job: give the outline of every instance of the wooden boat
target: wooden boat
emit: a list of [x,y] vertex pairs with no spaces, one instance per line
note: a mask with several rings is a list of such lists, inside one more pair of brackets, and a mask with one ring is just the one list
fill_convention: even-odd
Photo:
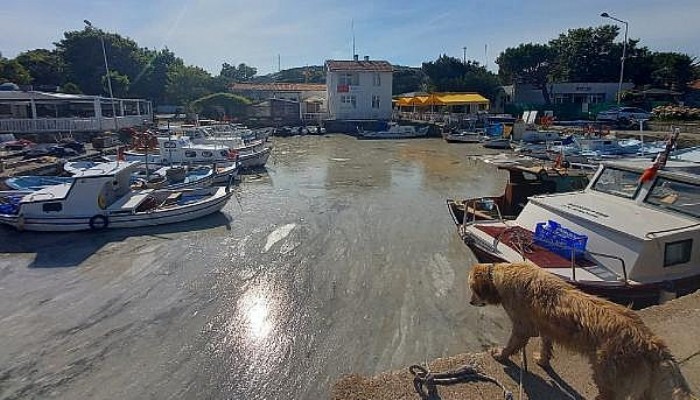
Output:
[[392,125],[387,130],[381,131],[364,131],[362,130],[358,132],[358,138],[363,139],[404,139],[426,137],[429,127],[416,128],[415,126],[409,125],[404,126],[398,125]]
[[70,231],[149,226],[186,221],[201,217],[221,210],[232,195],[230,184],[224,187],[188,188],[183,189],[133,190],[130,183],[132,174],[140,167],[141,162],[113,162],[104,163],[76,174],[70,183],[52,186],[30,193],[20,194],[16,192],[0,193],[0,204],[7,205],[0,210],[0,222],[21,230],[44,231]]
[[662,298],[687,294],[700,287],[700,180],[696,163],[670,162],[662,169],[640,161],[603,163],[585,190],[581,192],[533,196],[515,219],[497,218],[479,218],[479,214],[465,217],[452,212],[459,234],[481,262],[529,262],[561,277],[585,291],[623,303],[641,307],[659,302]]
[[447,204],[454,221],[461,223],[465,221],[502,218],[513,219],[521,212],[530,196],[540,194],[570,192],[583,190],[589,182],[590,173],[582,170],[573,170],[541,165],[525,165],[520,162],[507,164],[498,164],[498,169],[508,172],[508,180],[503,194],[499,196],[487,197],[478,197],[461,200],[448,199]]

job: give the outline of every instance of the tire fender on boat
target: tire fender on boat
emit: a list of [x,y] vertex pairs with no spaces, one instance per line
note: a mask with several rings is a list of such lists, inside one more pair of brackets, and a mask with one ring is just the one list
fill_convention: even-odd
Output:
[[89,225],[91,230],[101,230],[107,228],[109,224],[109,221],[107,217],[103,215],[98,214],[93,216],[92,216],[89,221]]

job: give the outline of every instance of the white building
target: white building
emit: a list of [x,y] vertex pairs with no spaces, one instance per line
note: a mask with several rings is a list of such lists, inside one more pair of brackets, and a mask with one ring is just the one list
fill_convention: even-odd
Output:
[[[20,133],[95,132],[143,125],[145,121],[153,121],[153,112],[151,102],[143,99],[113,99],[96,96],[28,91],[0,91],[0,133]],[[113,106],[116,116],[112,114]]]
[[360,62],[355,55],[355,60],[329,60],[325,62],[326,74],[326,84],[329,119],[334,120],[390,120],[392,112],[392,77],[393,67],[388,61],[370,61],[367,56]]

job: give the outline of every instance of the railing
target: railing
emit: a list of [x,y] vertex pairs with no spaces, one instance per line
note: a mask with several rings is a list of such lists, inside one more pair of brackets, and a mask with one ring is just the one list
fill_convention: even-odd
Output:
[[119,128],[137,126],[142,125],[144,120],[152,120],[152,115],[148,114],[146,115],[130,115],[117,117],[117,126],[115,126],[115,121],[113,117],[91,118],[49,118],[27,119],[0,119],[0,133],[44,133],[67,132],[90,132],[106,130],[116,130]]
[[320,121],[328,118],[328,113],[322,112],[318,113],[303,113],[302,117],[304,121]]
[[418,121],[437,122],[449,124],[457,124],[467,120],[471,120],[476,119],[477,115],[468,113],[450,113],[428,112],[412,112],[394,111],[393,115],[394,119],[402,119]]

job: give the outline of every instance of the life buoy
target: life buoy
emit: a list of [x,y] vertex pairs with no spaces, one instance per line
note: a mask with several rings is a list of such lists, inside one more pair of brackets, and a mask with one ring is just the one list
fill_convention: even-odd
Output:
[[90,218],[89,223],[90,229],[95,230],[101,230],[107,228],[109,224],[109,221],[107,217],[103,215],[98,214]]

